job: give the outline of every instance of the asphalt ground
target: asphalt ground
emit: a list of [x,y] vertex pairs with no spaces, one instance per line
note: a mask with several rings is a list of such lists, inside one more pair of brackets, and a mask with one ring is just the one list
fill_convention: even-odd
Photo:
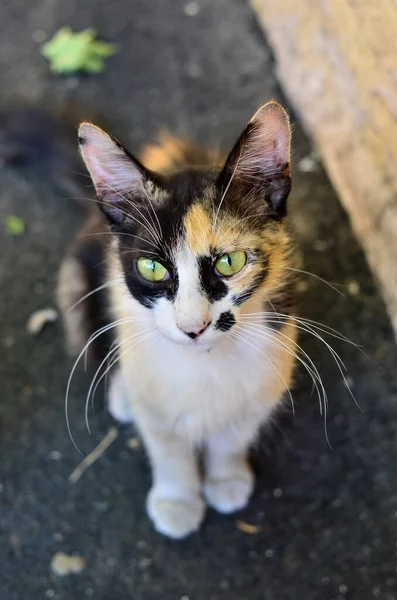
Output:
[[[64,411],[65,383],[72,365],[64,350],[61,323],[49,324],[37,338],[29,335],[25,325],[33,311],[53,306],[56,272],[65,249],[81,222],[81,214],[40,171],[24,176],[16,170],[0,170],[0,445],[0,600],[62,599],[135,600],[327,600],[397,599],[397,482],[395,460],[397,449],[397,401],[396,350],[383,304],[347,218],[294,114],[293,190],[290,200],[291,218],[303,258],[303,268],[317,275],[301,277],[301,314],[336,329],[362,347],[364,352],[338,339],[326,337],[346,364],[348,380],[359,407],[353,400],[326,345],[303,333],[300,342],[319,368],[328,394],[327,443],[323,421],[309,378],[299,370],[294,392],[296,416],[287,411],[264,433],[254,459],[259,479],[250,506],[239,515],[224,517],[210,511],[201,532],[182,542],[172,542],[154,532],[143,507],[151,476],[143,449],[127,446],[135,432],[124,428],[106,453],[72,486],[67,479],[81,459],[67,435]],[[196,5],[170,0],[116,0],[112,2],[81,0],[14,0],[0,5],[0,68],[1,106],[27,101],[55,109],[72,108],[77,119],[97,114],[136,151],[161,127],[227,148],[262,101],[275,98],[285,102],[276,82],[273,58],[246,2],[242,0],[200,0]],[[119,53],[109,60],[105,72],[99,76],[53,77],[40,53],[38,40],[52,35],[62,25],[97,28],[102,38],[119,44]],[[88,435],[84,422],[84,402],[92,373],[79,370],[75,377],[70,402],[71,428],[84,455],[91,451],[113,425],[103,410],[100,392]],[[79,554],[86,560],[83,572],[58,578],[49,567],[55,553]],[[5,218],[10,214],[24,218],[27,232],[18,238],[5,233]],[[250,534],[239,529],[237,519],[254,526]],[[316,277],[337,284],[340,295]]]

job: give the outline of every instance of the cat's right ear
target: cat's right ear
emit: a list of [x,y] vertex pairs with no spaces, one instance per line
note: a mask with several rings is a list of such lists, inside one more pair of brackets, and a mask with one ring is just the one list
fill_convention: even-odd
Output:
[[144,200],[148,196],[144,186],[148,176],[147,172],[141,164],[135,159],[112,137],[95,125],[85,122],[80,125],[78,135],[80,152],[90,175],[96,191],[99,206],[111,223],[117,225],[121,225],[131,212],[131,208],[140,200]]

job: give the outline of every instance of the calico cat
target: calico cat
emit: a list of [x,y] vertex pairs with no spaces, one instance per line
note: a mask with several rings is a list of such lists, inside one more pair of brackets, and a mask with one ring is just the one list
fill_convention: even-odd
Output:
[[[254,477],[246,456],[259,431],[285,397],[292,380],[297,329],[290,318],[295,314],[291,237],[285,224],[287,198],[291,188],[289,119],[281,105],[271,101],[260,108],[245,127],[226,160],[171,138],[161,139],[158,146],[149,147],[138,162],[119,142],[91,123],[83,123],[79,130],[79,148],[95,187],[99,211],[92,213],[84,229],[93,236],[80,239],[65,260],[60,273],[58,296],[63,312],[97,284],[85,239],[106,250],[106,290],[117,341],[110,352],[114,365],[108,399],[108,409],[117,421],[136,423],[152,465],[153,483],[147,499],[147,511],[157,531],[172,538],[182,538],[197,530],[204,519],[206,504],[225,514],[244,508],[253,492]],[[70,349],[76,354],[86,343],[87,312],[82,302],[65,320]],[[204,472],[202,477],[198,466],[198,453],[203,456]]]

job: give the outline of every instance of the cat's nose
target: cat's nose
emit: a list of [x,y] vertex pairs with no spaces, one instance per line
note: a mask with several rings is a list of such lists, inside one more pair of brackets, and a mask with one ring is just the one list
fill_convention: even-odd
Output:
[[204,331],[208,328],[212,321],[208,321],[205,325],[197,328],[188,328],[191,329],[187,331],[184,329],[180,328],[189,338],[194,339],[195,339],[204,333]]

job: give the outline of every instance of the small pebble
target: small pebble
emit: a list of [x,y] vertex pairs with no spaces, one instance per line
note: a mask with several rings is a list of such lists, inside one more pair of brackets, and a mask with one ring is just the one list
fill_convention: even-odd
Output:
[[281,488],[275,488],[273,491],[273,495],[275,498],[279,498],[283,496],[283,492]]
[[47,589],[45,593],[45,596],[48,598],[53,598],[55,595],[55,591],[52,589]]
[[270,549],[267,549],[264,554],[266,558],[273,558],[274,556],[274,550]]
[[85,560],[81,556],[75,555],[68,555],[64,553],[56,553],[52,558],[50,567],[54,574],[61,577],[71,574],[77,574],[84,570],[85,566]]
[[250,535],[254,535],[258,533],[259,533],[260,529],[258,526],[251,524],[241,520],[237,520],[236,523],[237,528],[244,533]]
[[32,313],[28,320],[27,325],[27,330],[29,334],[34,335],[39,334],[47,323],[56,321],[59,317],[58,313],[55,309],[47,308],[36,311]]
[[188,16],[194,17],[195,16],[200,12],[200,7],[198,3],[194,1],[190,2],[188,2],[184,7],[184,13]]
[[189,596],[185,595],[181,596],[180,600],[189,600]]
[[139,438],[135,437],[128,439],[126,445],[127,443],[127,447],[133,450],[137,450],[140,449],[141,444]]
[[85,591],[85,595],[90,597],[93,596],[94,593],[92,588],[86,588]]
[[350,295],[355,296],[357,296],[360,292],[360,284],[356,281],[350,281],[347,286],[348,291]]
[[50,459],[56,461],[60,460],[62,458],[62,454],[60,451],[56,450],[52,450],[51,452],[50,450],[49,457]]
[[312,154],[305,157],[299,161],[298,166],[298,170],[302,172],[313,172],[317,170],[319,162],[316,156]]
[[226,591],[229,590],[230,586],[228,582],[225,580],[220,583],[220,588],[222,591]]
[[348,588],[345,584],[341,584],[339,587],[339,592],[343,595],[347,594]]

